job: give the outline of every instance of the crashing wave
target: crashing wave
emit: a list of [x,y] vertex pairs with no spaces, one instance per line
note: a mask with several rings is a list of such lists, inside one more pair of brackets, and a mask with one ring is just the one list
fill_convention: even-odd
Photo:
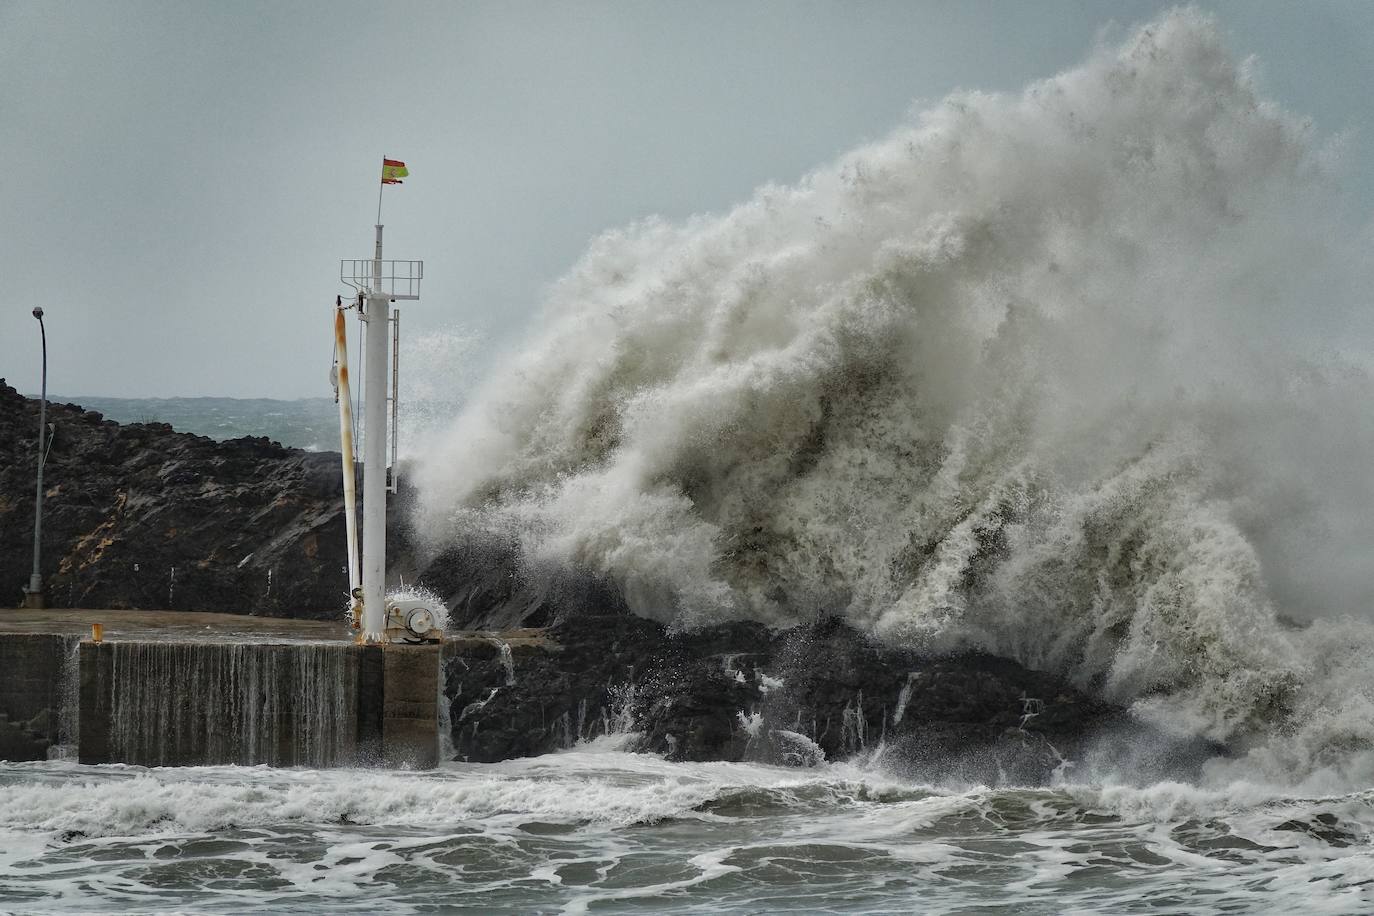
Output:
[[[1210,18],[1177,10],[1069,71],[1012,95],[963,92],[791,187],[767,186],[731,212],[674,225],[656,219],[603,235],[552,292],[538,337],[487,384],[422,471],[420,528],[436,545],[484,534],[517,541],[530,561],[577,565],[615,580],[636,612],[683,626],[747,617],[782,625],[836,612],[880,638],[939,650],[974,646],[1054,670],[1177,729],[1246,746],[1323,711],[1343,723],[1345,745],[1374,738],[1374,712],[1357,652],[1339,672],[1320,654],[1334,637],[1374,643],[1367,625],[1326,621],[1371,606],[1359,552],[1374,541],[1374,490],[1365,468],[1374,427],[1363,415],[1372,384],[1355,357],[1334,350],[1368,296],[1370,235],[1343,217],[1329,146],[1258,93],[1250,65],[1228,55]],[[1280,621],[1275,610],[1316,624],[1303,632]]]

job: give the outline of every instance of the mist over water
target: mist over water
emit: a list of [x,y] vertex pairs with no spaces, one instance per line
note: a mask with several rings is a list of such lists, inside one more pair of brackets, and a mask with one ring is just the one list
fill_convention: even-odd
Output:
[[1230,742],[1244,757],[1212,772],[1331,790],[1374,778],[1374,665],[1374,586],[1368,558],[1374,536],[1368,318],[1374,239],[1364,216],[1347,213],[1339,185],[1340,139],[1324,140],[1259,94],[1250,64],[1231,56],[1208,16],[1177,10],[1071,70],[1012,95],[961,93],[792,186],[767,186],[730,213],[671,224],[656,219],[603,235],[551,292],[538,336],[478,393],[421,473],[421,528],[435,543],[488,534],[517,537],[533,563],[573,563],[615,578],[639,613],[685,626],[744,616],[782,625],[837,612],[880,639],[938,649],[974,646],[1057,671],[1171,729]]

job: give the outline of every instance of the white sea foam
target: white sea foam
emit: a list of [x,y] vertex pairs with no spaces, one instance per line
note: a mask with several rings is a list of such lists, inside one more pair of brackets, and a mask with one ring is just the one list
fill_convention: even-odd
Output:
[[[493,765],[454,764],[432,773],[220,767],[151,768],[116,766],[94,768],[52,762],[41,767],[1,764],[0,828],[77,833],[90,837],[212,832],[220,828],[348,823],[432,828],[537,816],[562,821],[627,826],[684,815],[738,786],[824,787],[835,777],[741,764],[671,764],[652,756],[625,752],[619,736],[609,736],[573,751]],[[857,771],[840,770],[841,778],[869,779],[875,784],[898,786],[877,773],[862,778]]]
[[[768,186],[730,213],[672,225],[655,219],[602,236],[552,292],[539,336],[482,391],[423,470],[420,526],[436,544],[493,531],[518,538],[532,562],[575,563],[617,579],[637,612],[681,625],[747,616],[781,625],[833,610],[890,642],[939,648],[975,646],[1057,671],[1172,728],[1235,743],[1268,778],[1317,778],[1349,786],[1374,777],[1363,751],[1374,734],[1368,545],[1374,542],[1371,381],[1364,359],[1374,234],[1345,217],[1332,167],[1338,150],[1258,93],[1250,64],[1234,61],[1204,14],[1176,10],[1078,67],[1013,95],[962,93],[790,187]],[[1319,622],[1303,633],[1279,624],[1275,612]]]
[[808,771],[741,764],[685,764],[615,751],[603,742],[546,757],[489,765],[457,765],[432,773],[218,767],[162,769],[64,764],[0,765],[0,901],[16,902],[23,912],[421,912],[454,906],[493,911],[580,912],[614,900],[625,912],[756,912],[765,899],[770,912],[965,912],[971,904],[1035,913],[1123,911],[1167,896],[1173,909],[1189,912],[1369,912],[1374,871],[1367,839],[1374,827],[1374,795],[1296,799],[1245,783],[1218,790],[1168,783],[1144,788],[1070,785],[1051,789],[959,789],[905,784],[858,765],[821,763]]

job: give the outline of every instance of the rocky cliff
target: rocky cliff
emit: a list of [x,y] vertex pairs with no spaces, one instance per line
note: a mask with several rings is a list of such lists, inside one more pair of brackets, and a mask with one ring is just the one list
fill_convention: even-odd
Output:
[[[340,615],[347,603],[339,455],[292,450],[260,437],[220,441],[175,431],[161,423],[117,424],[74,404],[48,404],[51,445],[46,465],[42,568],[49,606],[203,610],[321,618]],[[0,381],[0,607],[18,604],[31,570],[38,403]]]

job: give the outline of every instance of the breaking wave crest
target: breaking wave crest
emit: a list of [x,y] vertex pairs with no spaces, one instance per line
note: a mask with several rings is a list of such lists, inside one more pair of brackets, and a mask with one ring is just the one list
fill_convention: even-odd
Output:
[[1369,375],[1348,342],[1369,295],[1371,234],[1344,214],[1333,170],[1340,149],[1259,95],[1250,66],[1231,57],[1207,16],[1177,10],[1075,68],[1014,95],[960,93],[791,187],[769,186],[729,213],[672,224],[655,219],[602,236],[552,292],[538,337],[478,394],[421,473],[421,529],[438,544],[483,534],[517,538],[530,561],[579,565],[616,580],[637,612],[684,626],[746,616],[781,625],[835,612],[882,639],[936,649],[975,646],[1056,671],[1170,728],[1230,742],[1274,777],[1332,784],[1374,776],[1374,679],[1367,550],[1374,542]]

